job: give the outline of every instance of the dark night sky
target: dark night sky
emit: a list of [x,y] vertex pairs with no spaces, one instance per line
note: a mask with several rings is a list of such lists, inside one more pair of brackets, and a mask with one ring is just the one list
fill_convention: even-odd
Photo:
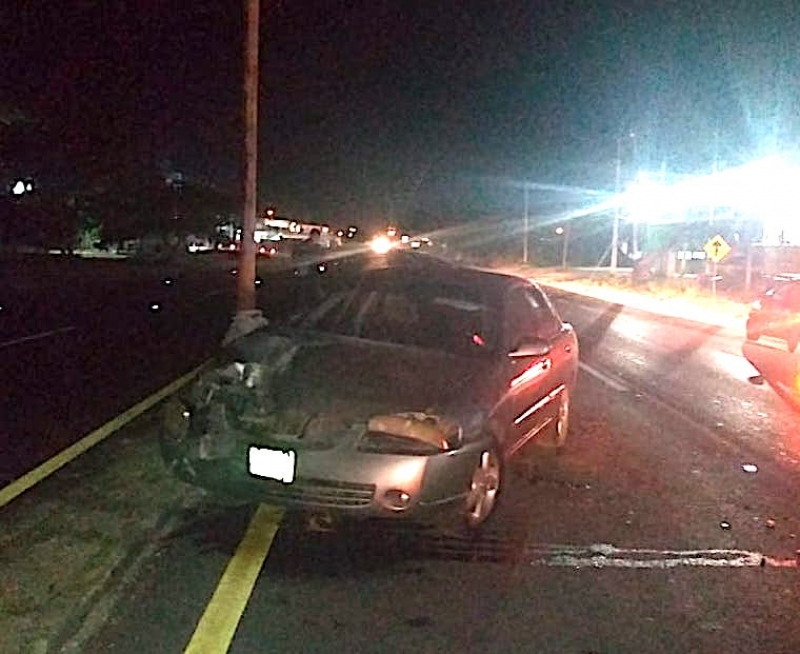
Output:
[[[450,216],[518,211],[519,193],[501,182],[524,179],[607,189],[613,184],[617,137],[634,131],[637,138],[624,140],[626,164],[688,172],[710,169],[716,148],[720,160],[737,163],[776,148],[795,148],[798,132],[800,6],[795,2],[644,2],[613,0],[590,2],[511,0],[450,2],[406,0],[261,2],[260,197],[292,215],[339,222],[352,215],[402,218],[419,209]],[[0,112],[18,111],[44,122],[66,150],[77,155],[112,152],[147,159],[225,187],[238,188],[241,146],[242,4],[237,1],[158,2],[2,0],[0,52],[5,69],[0,85]]]

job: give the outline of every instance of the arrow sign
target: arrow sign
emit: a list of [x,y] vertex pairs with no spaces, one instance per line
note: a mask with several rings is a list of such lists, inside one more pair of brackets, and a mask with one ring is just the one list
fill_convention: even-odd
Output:
[[731,247],[721,235],[717,235],[707,241],[703,248],[708,256],[714,263],[718,263],[732,251]]

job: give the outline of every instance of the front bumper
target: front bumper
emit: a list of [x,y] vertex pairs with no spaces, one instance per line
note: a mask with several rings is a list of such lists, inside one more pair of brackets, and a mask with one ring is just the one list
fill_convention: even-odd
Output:
[[[482,450],[481,443],[472,443],[456,450],[428,456],[412,456],[363,453],[355,451],[298,451],[296,476],[291,484],[255,476],[248,471],[246,449],[228,456],[202,459],[195,448],[173,445],[162,439],[162,452],[169,467],[181,479],[217,494],[241,500],[266,503],[292,509],[323,512],[352,518],[424,518],[464,499],[469,488],[472,472]],[[400,507],[391,499],[402,493],[408,494],[408,502]]]

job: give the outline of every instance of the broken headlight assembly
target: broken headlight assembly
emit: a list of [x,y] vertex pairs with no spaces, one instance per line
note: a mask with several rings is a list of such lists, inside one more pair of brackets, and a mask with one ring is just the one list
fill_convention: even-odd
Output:
[[187,405],[177,397],[172,397],[164,405],[162,411],[162,422],[164,434],[171,440],[177,442],[183,441],[188,434],[191,413]]
[[374,416],[368,422],[366,431],[359,440],[358,449],[362,452],[385,454],[427,456],[448,451],[460,447],[462,439],[462,428],[456,423],[438,416],[425,413],[410,412],[395,414]]

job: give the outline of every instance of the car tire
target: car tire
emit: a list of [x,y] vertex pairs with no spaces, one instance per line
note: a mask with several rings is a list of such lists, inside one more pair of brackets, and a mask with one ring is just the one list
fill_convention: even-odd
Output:
[[504,468],[502,460],[496,447],[488,446],[481,450],[473,469],[465,502],[461,510],[461,520],[467,532],[473,532],[482,526],[494,514],[501,491],[504,477]]
[[556,415],[550,435],[550,439],[551,445],[555,447],[557,451],[563,450],[568,434],[570,421],[571,399],[570,387],[565,387],[561,393],[559,399],[558,411]]

